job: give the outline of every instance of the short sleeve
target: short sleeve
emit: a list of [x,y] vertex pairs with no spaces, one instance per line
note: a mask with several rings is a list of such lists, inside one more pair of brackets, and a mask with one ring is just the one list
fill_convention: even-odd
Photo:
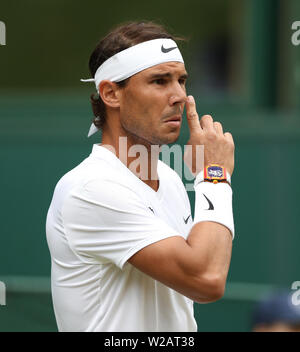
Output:
[[66,198],[62,210],[62,217],[67,239],[73,251],[85,261],[92,263],[105,263],[112,262],[122,269],[127,260],[138,251],[146,246],[163,239],[173,236],[182,236],[164,221],[153,213],[149,208],[146,201],[129,186],[120,182],[113,180],[104,180],[96,179],[90,181],[83,186],[75,187]]

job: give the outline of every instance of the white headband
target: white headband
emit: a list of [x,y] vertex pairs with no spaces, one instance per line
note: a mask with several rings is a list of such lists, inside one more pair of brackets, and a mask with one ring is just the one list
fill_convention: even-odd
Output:
[[[81,79],[82,82],[95,82],[97,91],[99,94],[99,85],[102,80],[109,80],[113,82],[119,82],[128,78],[146,69],[159,64],[167,62],[179,62],[184,63],[182,56],[175,42],[171,39],[161,38],[163,39],[156,39],[144,42],[128,48],[114,55],[104,62],[97,70],[94,78],[88,79]],[[88,136],[88,137],[97,132],[98,128],[92,123]]]

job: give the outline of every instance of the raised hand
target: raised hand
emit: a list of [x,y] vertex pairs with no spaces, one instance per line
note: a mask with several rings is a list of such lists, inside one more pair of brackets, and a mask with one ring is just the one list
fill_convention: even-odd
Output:
[[[232,175],[234,168],[234,143],[232,135],[228,132],[224,133],[222,125],[220,122],[215,122],[210,115],[203,115],[200,121],[196,109],[196,105],[193,96],[188,96],[186,102],[186,114],[190,133],[190,137],[186,146],[190,146],[185,153],[184,160],[191,172],[195,175],[199,173],[204,167],[210,164],[218,164],[226,168],[227,171]],[[197,153],[197,146],[202,146],[204,146],[204,157],[199,153],[200,147]],[[199,162],[199,158],[203,158],[203,162]]]

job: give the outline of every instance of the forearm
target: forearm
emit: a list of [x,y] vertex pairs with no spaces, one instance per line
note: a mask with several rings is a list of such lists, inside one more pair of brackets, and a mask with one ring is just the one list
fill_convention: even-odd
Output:
[[232,248],[232,237],[230,231],[224,226],[218,223],[212,222],[201,222],[194,225],[187,239],[187,242],[190,247],[193,258],[192,263],[197,269],[197,276],[208,281],[216,282],[216,286],[225,286],[227,276],[230,264]]

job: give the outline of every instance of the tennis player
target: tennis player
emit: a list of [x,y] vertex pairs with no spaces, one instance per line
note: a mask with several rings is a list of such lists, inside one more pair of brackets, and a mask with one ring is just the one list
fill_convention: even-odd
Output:
[[[230,263],[234,226],[232,208],[231,176],[234,168],[234,143],[230,133],[223,133],[222,125],[207,114],[199,120],[193,97],[186,94],[187,73],[181,53],[174,38],[161,26],[150,22],[134,23],[118,27],[101,40],[91,55],[89,64],[92,78],[88,80],[95,82],[97,94],[90,96],[95,117],[90,134],[102,129],[102,143],[93,146],[91,154],[76,167],[61,178],[56,186],[47,217],[46,231],[52,262],[52,296],[59,331],[198,331],[193,312],[193,302],[206,303],[216,301],[223,296]],[[192,146],[193,153],[188,165],[194,173],[199,156],[195,151],[197,145],[204,145],[204,170],[196,170],[195,187],[195,211],[193,220],[186,190],[178,174],[159,159],[159,146],[176,142],[180,133],[185,106],[190,134],[188,145]],[[131,152],[136,146],[138,153]]]

